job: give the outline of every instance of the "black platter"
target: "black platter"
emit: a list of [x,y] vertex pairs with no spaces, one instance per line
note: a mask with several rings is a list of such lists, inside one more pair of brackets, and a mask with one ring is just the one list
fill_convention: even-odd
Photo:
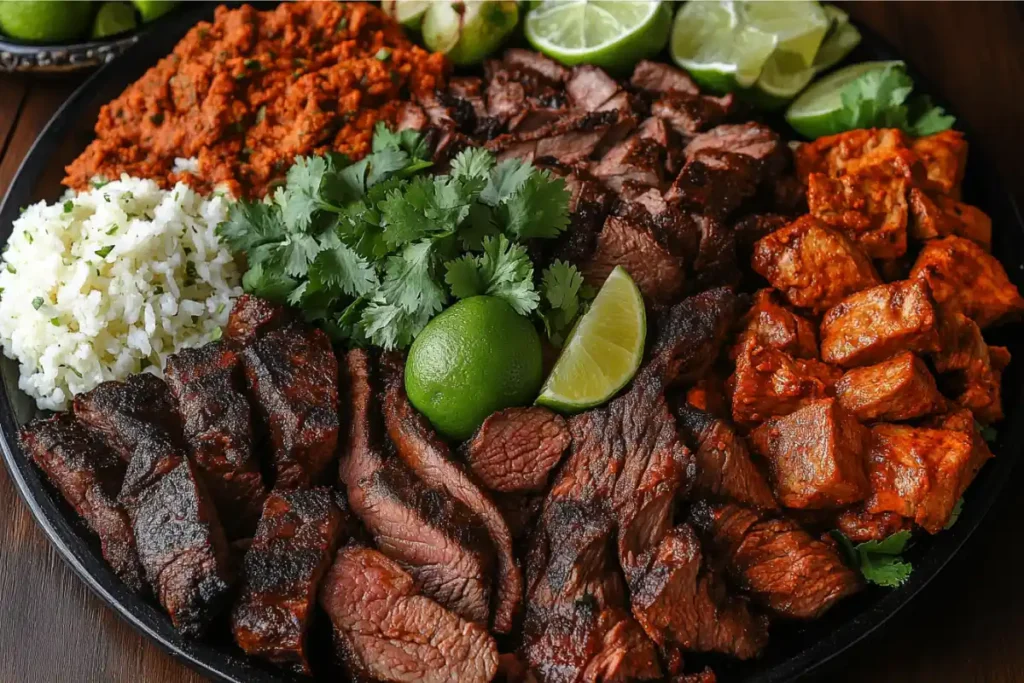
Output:
[[[1024,363],[1011,363],[1003,379],[1006,416],[993,449],[997,457],[985,466],[966,494],[962,514],[952,529],[930,538],[920,538],[907,553],[915,568],[909,582],[897,589],[870,588],[840,604],[820,620],[800,625],[775,624],[766,653],[755,662],[712,661],[722,683],[778,683],[798,679],[823,665],[878,628],[928,584],[974,532],[1004,486],[1024,444]],[[57,551],[89,587],[135,627],[181,661],[216,680],[231,683],[289,683],[311,679],[287,674],[246,656],[231,642],[227,627],[214,629],[217,635],[199,642],[181,637],[157,605],[139,598],[123,586],[101,558],[99,547],[64,501],[47,483],[17,444],[17,428],[37,414],[33,402],[17,389],[17,367],[5,357],[0,362],[0,450],[23,499]],[[91,141],[98,110],[171,50],[178,40],[199,20],[212,18],[213,7],[205,6],[168,18],[157,31],[91,76],[56,113],[40,135],[21,166],[0,209],[0,245],[7,240],[20,207],[45,199],[53,202],[62,193],[63,168]],[[980,207],[993,218],[995,252],[1016,285],[1024,288],[1024,222],[1010,194],[978,149],[971,148],[964,187],[965,200]],[[894,59],[894,50],[866,31],[862,43],[851,60]],[[990,334],[990,341],[1009,347],[1014,356],[1024,358],[1024,337],[1019,324]],[[918,77],[919,90],[935,93]]]

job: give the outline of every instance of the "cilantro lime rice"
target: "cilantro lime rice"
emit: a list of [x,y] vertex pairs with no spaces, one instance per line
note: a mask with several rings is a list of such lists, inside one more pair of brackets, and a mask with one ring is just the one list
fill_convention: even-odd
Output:
[[63,410],[74,395],[91,389],[103,381],[122,378],[143,370],[159,375],[167,355],[185,347],[201,345],[218,337],[234,298],[241,294],[239,270],[228,250],[222,247],[215,233],[216,225],[226,218],[229,201],[217,195],[206,199],[182,184],[162,191],[155,182],[125,176],[121,179],[65,198],[50,206],[43,202],[28,207],[15,223],[0,268],[0,338],[5,354],[20,364],[19,388],[34,398],[41,409]]

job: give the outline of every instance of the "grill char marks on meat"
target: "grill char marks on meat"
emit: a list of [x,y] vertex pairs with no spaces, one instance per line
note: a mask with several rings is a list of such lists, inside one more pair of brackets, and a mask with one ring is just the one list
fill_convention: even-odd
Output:
[[488,417],[465,448],[464,454],[471,470],[481,482],[490,489],[504,493],[541,491],[547,482],[549,472],[558,462],[569,445],[569,432],[564,419],[551,411],[540,407],[502,409]]
[[250,537],[259,518],[266,493],[254,448],[251,409],[244,393],[245,382],[238,355],[223,343],[213,343],[199,348],[185,349],[167,359],[165,372],[170,389],[177,401],[183,424],[185,440],[195,464],[201,469],[230,538]]
[[599,287],[615,267],[621,265],[628,271],[645,297],[654,303],[666,303],[681,292],[684,284],[684,260],[671,249],[659,231],[646,216],[635,211],[625,215],[608,216],[597,238],[596,247],[591,257],[582,267],[583,275],[592,286]]
[[270,332],[245,347],[242,356],[249,393],[254,400],[258,413],[270,436],[275,477],[274,488],[304,488],[326,480],[337,447],[339,428],[338,403],[338,364],[327,336],[321,330],[292,326]]
[[741,313],[741,299],[729,289],[722,287],[710,290],[687,298],[668,309],[659,319],[652,352],[652,364],[659,366],[667,383],[692,383],[706,375],[715,361],[719,356],[729,334],[737,326]]
[[320,582],[330,565],[342,533],[343,513],[334,501],[334,495],[330,488],[322,487],[306,490],[274,491],[267,499],[259,525],[244,561],[241,596],[232,616],[232,626],[235,640],[246,653],[259,656],[305,674],[311,673],[306,652],[306,636],[314,611]]
[[673,410],[680,430],[695,448],[696,472],[694,491],[697,497],[727,500],[760,509],[777,510],[778,505],[765,476],[753,461],[745,441],[729,423],[691,405],[684,401],[674,401]]
[[114,452],[101,445],[97,439],[68,412],[46,419],[37,419],[22,428],[20,438],[22,445],[54,486],[100,539],[102,554],[114,572],[132,591],[141,592],[145,589],[143,570],[140,564],[129,517],[116,498],[124,476],[125,464]]
[[386,427],[398,455],[427,486],[443,491],[464,505],[476,515],[487,530],[496,552],[498,573],[494,604],[493,629],[501,634],[509,632],[520,609],[523,595],[523,580],[521,571],[513,554],[512,537],[507,524],[495,504],[452,457],[448,448],[434,433],[425,420],[410,404],[405,394],[402,378],[402,366],[391,359],[387,364],[387,375],[383,409]]
[[811,536],[795,522],[785,518],[768,516],[734,504],[714,506],[699,502],[691,508],[691,518],[709,541],[716,560],[724,564],[732,579],[756,601],[779,616],[798,619],[816,619],[841,599],[860,589],[859,576],[844,565],[836,550]]
[[498,656],[496,644],[484,627],[465,621],[429,598],[417,594],[414,579],[397,564],[375,550],[350,545],[340,550],[323,583],[320,593],[320,603],[332,620],[345,663],[357,680],[378,680],[431,683],[465,682],[470,683],[488,683],[497,672]]
[[284,326],[291,321],[291,314],[286,308],[262,298],[249,294],[242,294],[235,302],[229,315],[229,319],[224,331],[224,336],[230,342],[239,346],[243,346],[268,333]]
[[443,492],[426,487],[393,452],[393,447],[383,436],[374,363],[364,350],[351,350],[344,359],[351,412],[347,440],[340,463],[340,479],[347,489],[349,505],[371,534],[377,547],[390,558],[399,562],[414,578],[420,590],[456,614],[470,621],[486,625],[489,619],[493,552],[485,530],[467,508]]
[[130,376],[123,382],[105,382],[88,392],[75,396],[74,411],[76,417],[99,435],[123,460],[130,461],[138,444],[151,439],[163,439],[177,443],[181,434],[181,423],[172,397],[165,383],[154,375],[144,373]]

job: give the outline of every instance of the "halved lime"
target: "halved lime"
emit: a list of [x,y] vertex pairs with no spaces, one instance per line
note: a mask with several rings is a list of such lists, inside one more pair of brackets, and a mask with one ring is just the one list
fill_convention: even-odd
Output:
[[528,12],[524,26],[526,38],[539,51],[565,64],[573,65],[584,63],[593,64],[615,71],[627,70],[640,60],[658,53],[665,46],[672,24],[669,3],[660,1],[626,2],[619,0],[547,0]]
[[418,31],[420,28],[424,14],[431,4],[429,0],[383,0],[381,7],[385,13],[407,28]]
[[823,7],[831,22],[831,26],[820,47],[814,61],[813,66],[816,72],[822,72],[830,68],[839,62],[857,46],[861,39],[861,34],[855,26],[849,23],[847,13],[831,5],[826,5]]
[[544,385],[536,403],[566,412],[575,412],[604,403],[617,393],[635,374],[642,360],[646,331],[646,317],[642,295],[625,269],[618,265],[609,275],[587,313],[578,321]]
[[104,3],[98,11],[93,21],[91,37],[97,39],[118,34],[135,28],[137,24],[134,8],[128,3],[113,1]]
[[794,101],[786,112],[785,118],[796,131],[807,138],[812,139],[839,132],[840,128],[837,122],[837,115],[844,107],[841,96],[842,90],[851,82],[868,72],[879,71],[891,66],[904,67],[903,61],[877,61],[854,64],[829,74],[809,87]]

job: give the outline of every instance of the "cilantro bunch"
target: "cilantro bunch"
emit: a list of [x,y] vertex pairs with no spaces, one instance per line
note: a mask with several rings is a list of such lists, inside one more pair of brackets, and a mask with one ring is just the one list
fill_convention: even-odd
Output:
[[244,253],[249,267],[242,280],[246,291],[300,308],[308,321],[320,325],[337,340],[392,349],[405,347],[450,300],[485,294],[503,298],[521,315],[536,314],[555,342],[565,334],[581,309],[582,278],[573,266],[558,262],[542,274],[538,291],[533,264],[523,242],[557,237],[568,225],[568,192],[563,181],[518,159],[498,162],[484,149],[466,149],[455,158],[447,175],[427,175],[429,151],[422,137],[414,131],[392,132],[379,123],[373,136],[372,153],[354,164],[337,155],[297,158],[283,184],[265,201],[233,203],[227,219],[216,232],[234,251]]
[[902,559],[902,554],[911,538],[911,532],[906,530],[895,533],[882,540],[872,540],[854,545],[844,534],[837,530],[830,533],[838,543],[849,564],[860,572],[868,582],[885,587],[898,587],[908,579],[912,572],[913,566]]
[[838,112],[837,131],[876,127],[883,128],[898,128],[913,136],[927,136],[949,129],[955,122],[955,117],[949,115],[940,107],[934,105],[928,96],[922,94],[910,96],[914,86],[913,81],[901,65],[893,64],[881,70],[868,71],[847,85],[840,93],[843,109]]

